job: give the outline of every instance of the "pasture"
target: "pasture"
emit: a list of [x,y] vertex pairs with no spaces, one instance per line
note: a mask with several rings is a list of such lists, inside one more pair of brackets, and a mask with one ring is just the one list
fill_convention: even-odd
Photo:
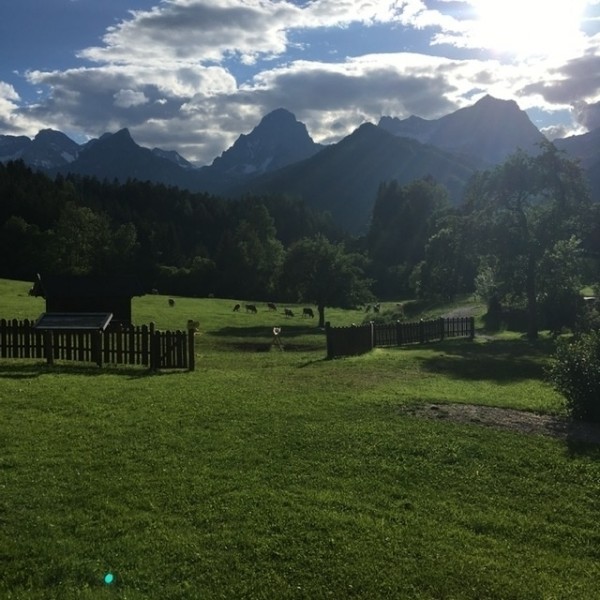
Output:
[[[534,345],[509,335],[393,349],[378,349],[365,356],[325,361],[325,338],[313,319],[301,317],[304,306],[291,306],[294,319],[251,299],[176,299],[173,307],[163,295],[133,299],[134,320],[167,329],[183,329],[190,318],[198,323],[195,372],[149,372],[141,368],[122,368],[0,360],[0,597],[10,599],[342,598],[473,599],[597,598],[600,573],[600,447],[567,439],[421,417],[407,409],[430,404],[477,404],[557,415],[564,413],[561,399],[544,380],[553,342],[545,337]],[[0,318],[36,318],[43,310],[43,300],[27,297],[28,283],[0,281]],[[362,320],[363,312],[327,309],[326,319],[339,326]],[[274,326],[280,326],[284,352],[271,345]],[[243,310],[247,302],[257,305],[256,315]]]

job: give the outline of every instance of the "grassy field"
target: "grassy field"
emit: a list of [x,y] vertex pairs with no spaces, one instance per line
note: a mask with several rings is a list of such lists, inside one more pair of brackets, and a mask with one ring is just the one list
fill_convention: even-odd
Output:
[[[182,328],[189,317],[201,323],[196,339],[197,371],[150,374],[141,368],[117,368],[0,360],[0,599],[337,598],[468,599],[597,599],[600,573],[600,449],[553,438],[420,418],[401,410],[408,404],[475,403],[562,415],[562,401],[543,378],[552,343],[544,338],[536,346],[511,336],[375,351],[366,356],[326,361],[324,336],[308,318],[285,319],[260,304],[258,315],[231,312],[236,300],[177,298],[173,308],[162,295],[134,299],[134,320],[139,324],[154,321],[161,328]],[[43,301],[26,296],[29,284],[0,280],[0,318],[36,318],[43,310]],[[364,313],[330,309],[326,317],[335,325],[361,321]],[[281,326],[285,352],[270,347],[272,326]]]

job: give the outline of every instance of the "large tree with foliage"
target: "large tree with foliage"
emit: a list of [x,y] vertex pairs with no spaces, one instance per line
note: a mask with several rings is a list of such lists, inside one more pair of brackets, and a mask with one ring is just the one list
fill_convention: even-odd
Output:
[[542,281],[545,295],[554,287],[559,287],[563,284],[543,268],[552,262],[552,258],[576,247],[573,240],[582,239],[585,233],[591,202],[581,168],[548,142],[541,145],[539,154],[532,156],[518,150],[495,169],[478,175],[474,178],[467,193],[466,207],[474,242],[485,261],[487,270],[493,264],[495,281],[498,293],[503,298],[513,301],[522,299],[526,307],[529,338],[538,336],[538,306]]
[[424,299],[450,301],[458,294],[472,292],[476,269],[476,259],[474,255],[472,242],[469,238],[461,215],[456,214],[449,216],[439,224],[439,229],[430,237],[425,246],[424,253],[424,258],[413,270],[411,274],[411,286],[417,297]]
[[424,259],[427,242],[438,229],[438,221],[449,209],[447,190],[428,178],[414,181],[404,186],[395,181],[382,184],[379,188],[373,210],[370,228],[366,239],[371,266],[371,272],[376,282],[373,286],[378,297],[398,298],[408,292],[410,275],[416,265]]
[[325,237],[319,235],[313,238],[305,238],[292,245],[288,252],[283,266],[282,287],[296,301],[316,304],[319,315],[319,327],[325,327],[325,306],[351,307],[371,299],[370,282],[364,275],[364,257],[358,254],[347,252],[344,245],[329,242]]
[[222,295],[232,297],[239,296],[255,299],[272,299],[279,276],[281,264],[284,257],[284,248],[277,238],[273,220],[265,206],[261,204],[252,204],[247,206],[240,206],[240,220],[234,230],[225,232],[222,238],[217,254],[216,263],[221,275],[218,292]]

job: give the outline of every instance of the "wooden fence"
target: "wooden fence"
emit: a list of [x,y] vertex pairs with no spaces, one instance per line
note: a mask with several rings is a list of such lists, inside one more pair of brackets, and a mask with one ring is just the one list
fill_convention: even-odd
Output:
[[98,364],[143,365],[153,370],[162,369],[182,369],[195,370],[194,342],[194,331],[157,331],[154,324],[99,331],[55,331],[34,329],[34,321],[25,320],[21,321],[0,319],[0,358],[27,359],[45,359],[51,365],[56,360],[91,362]]
[[364,325],[345,327],[331,327],[330,323],[326,323],[327,353],[328,358],[343,356],[359,355],[370,351],[376,347],[389,347],[443,340],[447,338],[468,338],[473,339],[475,332],[474,318],[469,316],[464,318],[445,318],[410,323],[398,322],[390,324],[376,324],[372,322]]

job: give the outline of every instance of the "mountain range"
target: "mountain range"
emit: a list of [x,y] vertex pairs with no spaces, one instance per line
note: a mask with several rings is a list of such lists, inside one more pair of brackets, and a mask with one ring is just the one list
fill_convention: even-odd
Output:
[[[395,179],[403,184],[420,177],[430,176],[447,187],[451,200],[459,203],[466,183],[475,171],[495,166],[517,149],[534,152],[544,136],[515,102],[486,96],[473,105],[433,120],[412,116],[404,120],[383,115],[377,124],[365,123],[348,136],[335,144],[324,146],[313,141],[304,125],[290,112],[282,108],[267,114],[249,134],[241,134],[234,144],[207,166],[196,167],[176,152],[155,148],[151,150],[137,145],[126,128],[79,145],[61,132],[43,129],[34,137],[0,135],[0,162],[21,159],[32,167],[52,175],[72,173],[110,180],[139,179],[229,197],[251,193],[264,194],[277,193],[302,197],[309,206],[330,213],[338,224],[353,233],[365,231],[379,184]],[[554,141],[557,147],[580,161],[589,178],[593,198],[600,199],[600,129],[585,134]]]

